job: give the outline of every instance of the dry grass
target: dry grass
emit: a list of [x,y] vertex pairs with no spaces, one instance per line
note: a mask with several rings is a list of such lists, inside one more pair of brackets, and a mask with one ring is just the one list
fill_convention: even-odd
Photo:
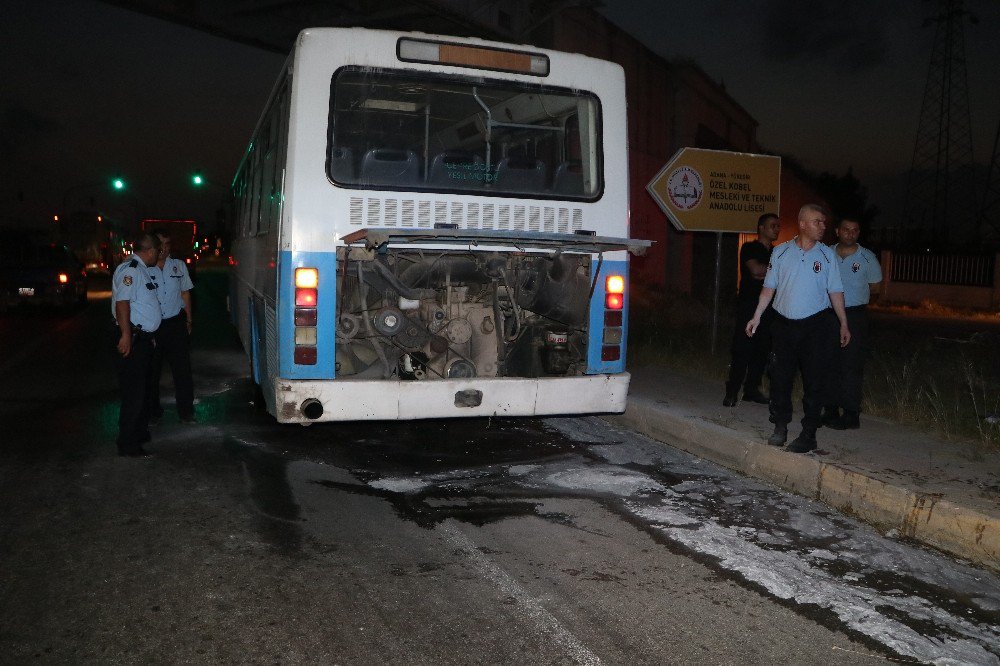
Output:
[[915,425],[943,436],[947,441],[971,442],[970,454],[976,458],[984,453],[1000,451],[1000,335],[974,334],[966,339],[942,339],[916,340],[907,345],[891,338],[887,340],[876,337],[873,341],[873,351],[866,374],[864,410],[903,423]]
[[872,310],[885,313],[906,316],[941,318],[1000,323],[1000,312],[973,309],[969,308],[953,308],[929,299],[924,299],[917,305],[894,303],[889,302],[885,303],[880,302],[869,306]]

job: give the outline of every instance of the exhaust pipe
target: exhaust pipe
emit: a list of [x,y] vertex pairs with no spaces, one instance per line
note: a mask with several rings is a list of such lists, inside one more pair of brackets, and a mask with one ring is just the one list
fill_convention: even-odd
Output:
[[316,399],[311,398],[304,401],[300,406],[300,410],[305,417],[311,420],[315,420],[321,417],[324,411],[322,403]]

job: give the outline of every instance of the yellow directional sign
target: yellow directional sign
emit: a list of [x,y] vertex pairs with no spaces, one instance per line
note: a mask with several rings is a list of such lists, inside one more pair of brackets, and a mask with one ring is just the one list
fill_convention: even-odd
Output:
[[647,190],[678,230],[752,233],[756,231],[756,221],[765,212],[778,212],[780,201],[780,157],[774,156],[690,148],[682,148],[647,185]]

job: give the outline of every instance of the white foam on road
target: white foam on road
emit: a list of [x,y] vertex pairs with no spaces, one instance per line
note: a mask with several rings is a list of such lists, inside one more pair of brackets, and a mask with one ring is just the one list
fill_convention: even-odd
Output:
[[[1000,660],[981,646],[1000,644],[1000,635],[995,628],[976,626],[929,604],[924,599],[906,595],[896,596],[863,586],[851,585],[813,566],[811,559],[796,552],[764,549],[750,542],[735,529],[722,526],[712,521],[701,521],[696,524],[683,509],[668,500],[658,507],[625,503],[632,513],[655,527],[674,540],[698,552],[715,558],[723,568],[740,573],[745,579],[761,586],[776,597],[802,604],[812,604],[832,611],[848,627],[879,642],[900,654],[933,664],[1000,664]],[[918,620],[931,622],[962,638],[937,638],[922,635],[904,624],[888,617],[881,609],[898,611]],[[817,559],[829,559],[830,553],[821,553]]]
[[557,487],[599,493],[606,493],[626,497],[654,492],[665,492],[666,488],[646,475],[613,467],[588,467],[564,470],[550,474],[544,478],[546,483]]

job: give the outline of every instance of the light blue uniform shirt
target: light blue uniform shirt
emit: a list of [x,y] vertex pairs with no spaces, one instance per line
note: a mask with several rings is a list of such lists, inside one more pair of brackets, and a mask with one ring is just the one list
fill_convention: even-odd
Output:
[[809,251],[802,250],[793,239],[777,246],[773,250],[764,281],[764,287],[776,290],[772,308],[787,319],[803,319],[831,307],[830,293],[844,291],[840,273],[835,262],[836,254],[827,246],[817,242]]
[[184,307],[184,303],[180,293],[193,289],[193,285],[186,266],[183,261],[168,256],[162,270],[157,266],[149,268],[150,275],[158,285],[157,293],[159,300],[163,319],[167,319],[178,315]]
[[854,253],[842,259],[836,252],[836,245],[833,245],[834,255],[838,264],[844,289],[846,307],[850,307],[868,304],[870,299],[870,284],[879,283],[883,278],[878,258],[869,250],[859,245]]
[[157,295],[157,285],[141,258],[134,254],[117,268],[112,277],[112,314],[116,319],[115,304],[120,301],[129,301],[131,324],[147,332],[156,332],[162,320],[160,304]]

